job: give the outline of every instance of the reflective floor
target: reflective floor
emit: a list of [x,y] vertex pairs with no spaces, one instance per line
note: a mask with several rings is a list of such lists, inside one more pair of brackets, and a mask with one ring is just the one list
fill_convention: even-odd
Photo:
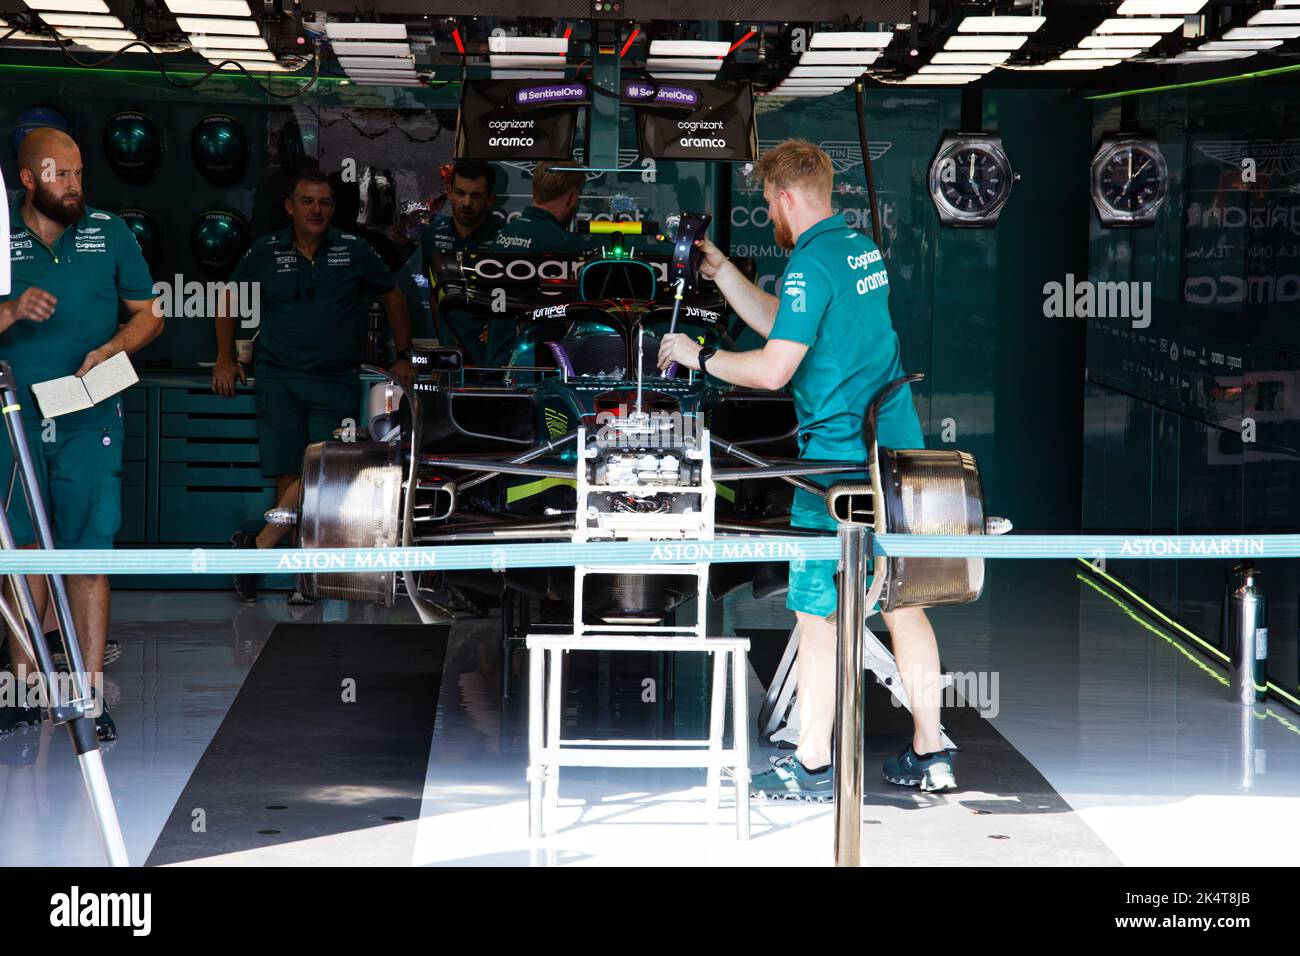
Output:
[[[729,787],[717,811],[706,806],[703,770],[565,769],[550,836],[530,842],[525,779],[526,715],[522,685],[503,703],[499,629],[495,619],[458,621],[421,678],[398,657],[383,657],[374,625],[411,625],[410,654],[424,652],[425,635],[411,614],[326,602],[314,608],[288,607],[281,592],[248,606],[221,592],[121,592],[115,595],[113,633],[124,653],[106,672],[106,695],[121,735],[104,757],[132,863],[392,865],[663,864],[829,864],[833,818],[829,806],[753,803],[751,841],[737,842]],[[868,792],[863,811],[865,860],[872,865],[1232,865],[1292,858],[1300,849],[1300,715],[1276,705],[1242,708],[1228,703],[1225,676],[1100,591],[1067,562],[991,562],[985,596],[975,605],[932,612],[945,665],[961,689],[944,719],[957,744],[958,792],[927,796],[875,780],[880,757],[907,741],[907,719],[874,690],[868,713]],[[103,858],[66,732],[47,727],[0,736],[0,865],[97,865]],[[702,710],[703,682],[686,668],[647,706],[638,667],[596,660],[572,666],[565,722],[574,727],[691,726]],[[791,621],[780,600],[757,604],[746,594],[725,603],[724,626],[756,635],[748,691],[754,714],[764,692],[760,673]],[[365,664],[371,669],[354,681],[357,709],[340,711],[337,692],[314,696],[313,687],[342,687]],[[775,751],[752,738],[751,767],[761,768]],[[275,710],[278,686],[292,686],[292,711]],[[285,668],[285,648],[304,659],[301,676]],[[302,768],[285,773],[285,752],[300,756]],[[274,672],[267,641],[280,651]]]

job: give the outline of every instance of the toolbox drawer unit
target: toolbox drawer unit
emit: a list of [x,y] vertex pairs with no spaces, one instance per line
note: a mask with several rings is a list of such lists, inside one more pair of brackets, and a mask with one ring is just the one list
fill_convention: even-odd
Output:
[[[120,547],[228,546],[233,531],[261,529],[264,512],[275,504],[275,480],[260,475],[255,402],[251,387],[240,387],[234,398],[220,398],[195,375],[191,384],[172,385],[143,382],[126,392],[124,404],[125,430],[122,495],[122,525],[116,540]],[[225,575],[116,575],[114,586],[160,588],[229,588],[231,583]],[[263,576],[261,584],[267,587],[291,587],[291,575]]]

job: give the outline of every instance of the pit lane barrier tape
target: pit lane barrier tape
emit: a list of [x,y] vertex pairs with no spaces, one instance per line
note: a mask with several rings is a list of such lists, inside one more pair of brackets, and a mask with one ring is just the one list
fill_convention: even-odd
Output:
[[[28,549],[0,551],[0,574],[235,574],[315,572],[356,573],[390,570],[504,570],[511,568],[664,564],[833,561],[841,556],[838,536],[771,536],[695,541],[498,543],[386,548],[314,549],[233,549],[229,547],[101,550],[50,550]],[[1077,559],[1090,560],[1159,559],[1300,558],[1300,534],[1236,535],[1074,535],[932,536],[884,534],[873,536],[873,554],[894,557],[975,557],[1021,559]]]

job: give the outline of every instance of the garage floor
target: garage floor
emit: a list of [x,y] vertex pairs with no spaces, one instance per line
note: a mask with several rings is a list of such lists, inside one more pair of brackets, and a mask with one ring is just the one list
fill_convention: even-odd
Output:
[[[730,793],[717,812],[705,808],[703,771],[565,770],[556,832],[536,844],[528,840],[525,780],[526,716],[520,694],[503,704],[497,621],[462,621],[447,631],[418,628],[409,609],[387,611],[328,602],[313,608],[288,608],[281,592],[246,607],[224,592],[121,592],[115,596],[113,633],[124,653],[106,672],[106,695],[121,734],[104,756],[133,863],[362,865],[675,864],[825,864],[830,862],[832,813],[829,806],[754,803],[750,843],[735,841]],[[945,713],[956,743],[959,791],[931,796],[888,786],[875,777],[880,758],[907,740],[907,717],[873,691],[869,708],[865,856],[872,865],[1241,865],[1290,858],[1300,851],[1300,716],[1277,705],[1241,708],[1228,703],[1224,676],[1098,590],[1068,562],[991,562],[985,596],[974,606],[933,612],[946,669],[970,676],[970,701]],[[0,865],[98,865],[103,859],[66,734],[46,726],[0,737]],[[638,710],[640,682],[608,662],[576,671],[565,719],[630,725],[648,719]],[[726,623],[756,640],[748,691],[755,714],[764,689],[758,673],[779,649],[789,618],[780,601],[758,604],[728,600]],[[674,689],[677,726],[692,721],[703,689],[682,678]],[[773,751],[754,746],[751,765],[760,769]]]

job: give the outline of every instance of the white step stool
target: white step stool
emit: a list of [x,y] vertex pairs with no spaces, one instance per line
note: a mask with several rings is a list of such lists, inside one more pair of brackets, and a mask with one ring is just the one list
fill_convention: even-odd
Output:
[[[748,639],[731,637],[569,634],[565,635],[530,635],[525,639],[529,654],[529,787],[530,837],[537,839],[546,834],[544,810],[558,807],[559,769],[564,766],[625,767],[707,767],[707,797],[710,808],[720,805],[721,778],[725,772],[735,785],[737,838],[749,839],[749,722],[746,691]],[[693,652],[714,654],[708,738],[673,740],[614,740],[562,739],[563,653],[573,651]],[[731,749],[723,747],[729,662],[731,666],[733,741]]]

